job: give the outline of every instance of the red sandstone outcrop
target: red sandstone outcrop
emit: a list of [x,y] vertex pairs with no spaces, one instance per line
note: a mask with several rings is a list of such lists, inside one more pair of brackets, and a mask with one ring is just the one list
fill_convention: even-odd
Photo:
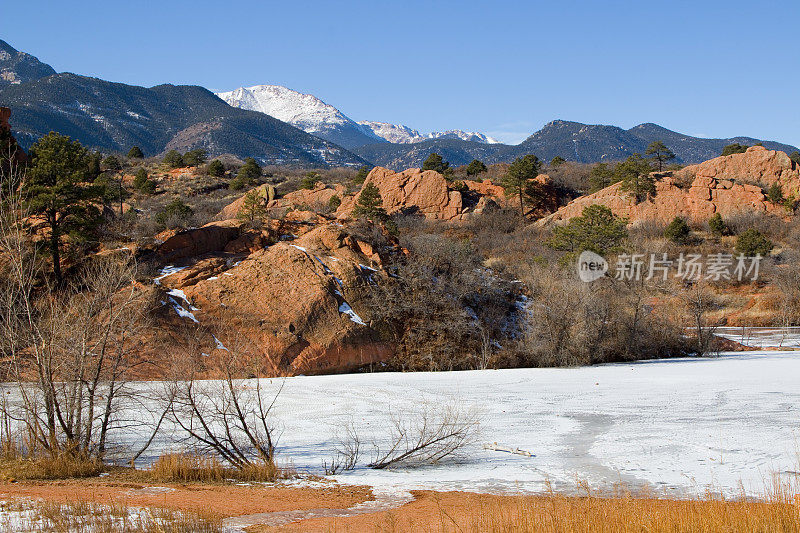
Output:
[[675,173],[677,179],[689,181],[695,178],[712,178],[722,182],[729,181],[761,186],[765,188],[777,183],[781,186],[785,196],[792,194],[797,196],[800,191],[800,171],[797,164],[791,160],[787,154],[781,151],[769,150],[762,146],[752,146],[744,153],[718,157],[699,164],[686,167]]
[[166,262],[201,256],[208,253],[223,251],[229,243],[240,236],[240,229],[236,221],[226,221],[224,222],[212,222],[202,227],[179,232],[165,240],[158,248],[158,255]]
[[694,223],[706,222],[715,212],[727,217],[744,212],[760,212],[783,216],[787,215],[785,209],[768,201],[762,189],[778,182],[785,194],[797,194],[800,183],[800,174],[797,167],[785,153],[768,150],[759,146],[748,148],[746,153],[721,157],[685,168],[675,173],[656,173],[656,194],[649,200],[637,203],[631,194],[621,190],[621,184],[617,183],[595,193],[578,198],[549,216],[538,221],[537,225],[543,226],[568,220],[582,214],[584,208],[590,205],[603,205],[610,208],[617,216],[626,218],[632,223],[647,220],[668,222],[678,215]]
[[[367,176],[364,185],[372,183],[379,189],[383,203],[383,207],[387,213],[392,214],[402,211],[411,211],[432,220],[461,220],[464,212],[461,192],[449,190],[447,182],[441,174],[432,170],[424,171],[414,168],[398,172],[376,166]],[[341,218],[349,217],[355,207],[358,195],[345,199],[336,214]]]
[[[381,272],[361,266],[370,263],[370,258],[363,254],[356,240],[336,224],[325,224],[291,243],[282,242],[255,252],[234,267],[218,275],[195,282],[193,273],[185,279],[176,274],[161,281],[168,288],[172,282],[181,283],[187,297],[197,309],[193,313],[202,324],[224,324],[235,328],[251,347],[255,347],[276,373],[313,373],[343,371],[386,359],[391,353],[391,348],[375,340],[375,335],[358,314],[361,307],[355,289],[381,276]],[[209,261],[206,272],[214,271]]]

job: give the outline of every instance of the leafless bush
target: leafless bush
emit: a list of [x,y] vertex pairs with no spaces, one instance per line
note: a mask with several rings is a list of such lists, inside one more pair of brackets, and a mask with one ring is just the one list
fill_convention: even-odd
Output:
[[443,406],[435,407],[424,403],[420,409],[397,415],[392,417],[388,443],[373,442],[374,453],[373,459],[367,466],[374,469],[383,469],[404,466],[415,466],[436,463],[446,458],[455,456],[477,438],[479,423],[477,416],[459,405],[451,403]]
[[357,466],[361,453],[361,440],[352,419],[337,430],[337,445],[330,462],[324,461],[322,466],[326,475],[334,475],[343,471],[353,470]]
[[264,389],[263,382],[258,379],[242,379],[242,376],[253,375],[253,355],[243,348],[244,343],[232,338],[226,346],[215,338],[220,359],[217,370],[221,375],[221,379],[202,381],[197,380],[204,366],[198,359],[199,350],[177,354],[172,377],[162,400],[167,407],[169,419],[187,435],[186,440],[199,454],[215,454],[233,467],[241,470],[250,469],[258,465],[272,465],[275,451],[275,431],[272,410],[283,386],[283,381],[276,392],[269,394]]
[[535,366],[572,366],[607,362],[661,357],[685,353],[681,324],[673,318],[655,310],[650,301],[653,295],[660,294],[658,287],[645,282],[624,282],[606,278],[587,284],[556,268],[535,268],[523,278],[529,288],[528,319],[525,334],[517,346],[523,363]]

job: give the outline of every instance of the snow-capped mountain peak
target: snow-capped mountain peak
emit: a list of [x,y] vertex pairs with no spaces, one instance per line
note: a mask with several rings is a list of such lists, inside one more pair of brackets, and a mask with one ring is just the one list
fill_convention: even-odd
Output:
[[312,134],[347,148],[351,148],[384,141],[369,129],[361,126],[337,109],[314,96],[276,85],[259,85],[251,87],[236,89],[232,91],[217,93],[217,96],[232,106],[264,113]]
[[433,132],[424,134],[416,130],[404,125],[397,125],[383,122],[367,121],[360,121],[357,123],[370,129],[373,133],[392,143],[407,144],[420,142],[432,139],[449,138],[488,144],[495,144],[500,142],[479,132],[467,132],[460,130],[450,130],[442,132]]
[[499,142],[480,133],[455,130],[441,132],[423,133],[403,125],[398,125],[382,122],[367,121],[355,122],[336,108],[309,94],[304,94],[279,85],[258,85],[251,87],[242,87],[231,91],[217,93],[217,96],[232,106],[264,113],[312,134],[340,145],[348,149],[386,141],[401,144],[414,143],[432,139],[449,138],[490,144]]

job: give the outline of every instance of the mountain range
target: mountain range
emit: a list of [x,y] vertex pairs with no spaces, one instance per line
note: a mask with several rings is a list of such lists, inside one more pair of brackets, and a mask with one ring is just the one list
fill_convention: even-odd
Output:
[[629,129],[559,120],[552,121],[517,145],[502,144],[480,133],[457,130],[424,134],[407,126],[373,121],[357,122],[316,97],[279,86],[263,85],[215,94],[199,86],[162,85],[146,88],[56,71],[48,65],[0,40],[0,105],[12,108],[11,129],[23,147],[29,147],[36,139],[52,130],[68,135],[90,147],[108,152],[125,152],[136,144],[150,157],[171,149],[205,148],[212,156],[228,153],[241,157],[254,157],[263,164],[313,166],[358,166],[371,163],[395,170],[420,166],[430,153],[437,152],[453,165],[463,165],[477,158],[488,164],[507,162],[531,153],[547,161],[556,156],[582,163],[619,160],[644,151],[650,142],[663,141],[677,155],[677,162],[691,164],[718,156],[725,145],[735,142],[751,145],[761,141],[766,147],[793,153],[797,147],[748,137],[711,139],[688,136],[648,122]]
[[[0,86],[0,104],[12,108],[11,124],[13,133],[23,147],[27,148],[38,138],[50,131],[56,131],[79,140],[86,146],[104,151],[127,152],[132,145],[138,145],[148,157],[172,149],[184,151],[195,148],[204,148],[214,155],[228,153],[241,157],[253,156],[263,164],[315,166],[360,166],[366,162],[342,147],[310,134],[263,113],[231,107],[208,90],[198,86],[161,85],[149,88],[111,82],[70,73],[53,73],[52,69],[38,68],[44,76],[30,81],[15,71],[17,82]],[[25,72],[30,72],[29,66],[37,59],[28,56]],[[0,41],[0,50],[11,47]],[[6,63],[1,63],[0,68],[12,68]]]
[[407,126],[373,121],[354,121],[339,110],[314,96],[276,85],[259,85],[251,87],[241,87],[232,91],[215,93],[231,106],[265,113],[310,133],[350,149],[380,142],[408,144],[437,138],[454,139],[485,143],[499,142],[481,133],[456,130],[423,134]]

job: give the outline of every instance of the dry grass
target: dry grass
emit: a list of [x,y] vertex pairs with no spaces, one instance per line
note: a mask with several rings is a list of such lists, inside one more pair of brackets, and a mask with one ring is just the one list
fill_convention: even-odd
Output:
[[436,500],[435,510],[428,517],[407,521],[399,510],[386,514],[382,522],[376,529],[382,531],[403,531],[408,530],[448,532],[531,533],[555,533],[590,532],[594,533],[763,532],[800,532],[800,493],[785,486],[775,485],[766,497],[757,501],[745,497],[729,499],[710,494],[691,500],[661,499],[653,496],[622,493],[609,496],[588,495],[581,497],[571,497],[552,492],[544,496],[493,497],[486,495],[465,495],[468,501],[455,505],[451,502]]
[[240,468],[232,468],[223,464],[214,456],[190,453],[172,453],[160,456],[147,472],[149,478],[158,482],[198,482],[217,483],[229,480],[271,482],[281,478],[289,477],[291,473],[279,468],[272,462],[259,462]]
[[209,518],[158,508],[134,508],[119,504],[104,505],[83,501],[64,503],[43,501],[17,500],[0,504],[0,531],[56,532],[83,533],[220,533],[224,530],[218,518]]
[[3,441],[0,451],[0,479],[7,480],[36,479],[59,479],[93,477],[98,475],[105,470],[105,465],[99,459],[87,457],[85,455],[67,451],[30,453],[8,441]]

